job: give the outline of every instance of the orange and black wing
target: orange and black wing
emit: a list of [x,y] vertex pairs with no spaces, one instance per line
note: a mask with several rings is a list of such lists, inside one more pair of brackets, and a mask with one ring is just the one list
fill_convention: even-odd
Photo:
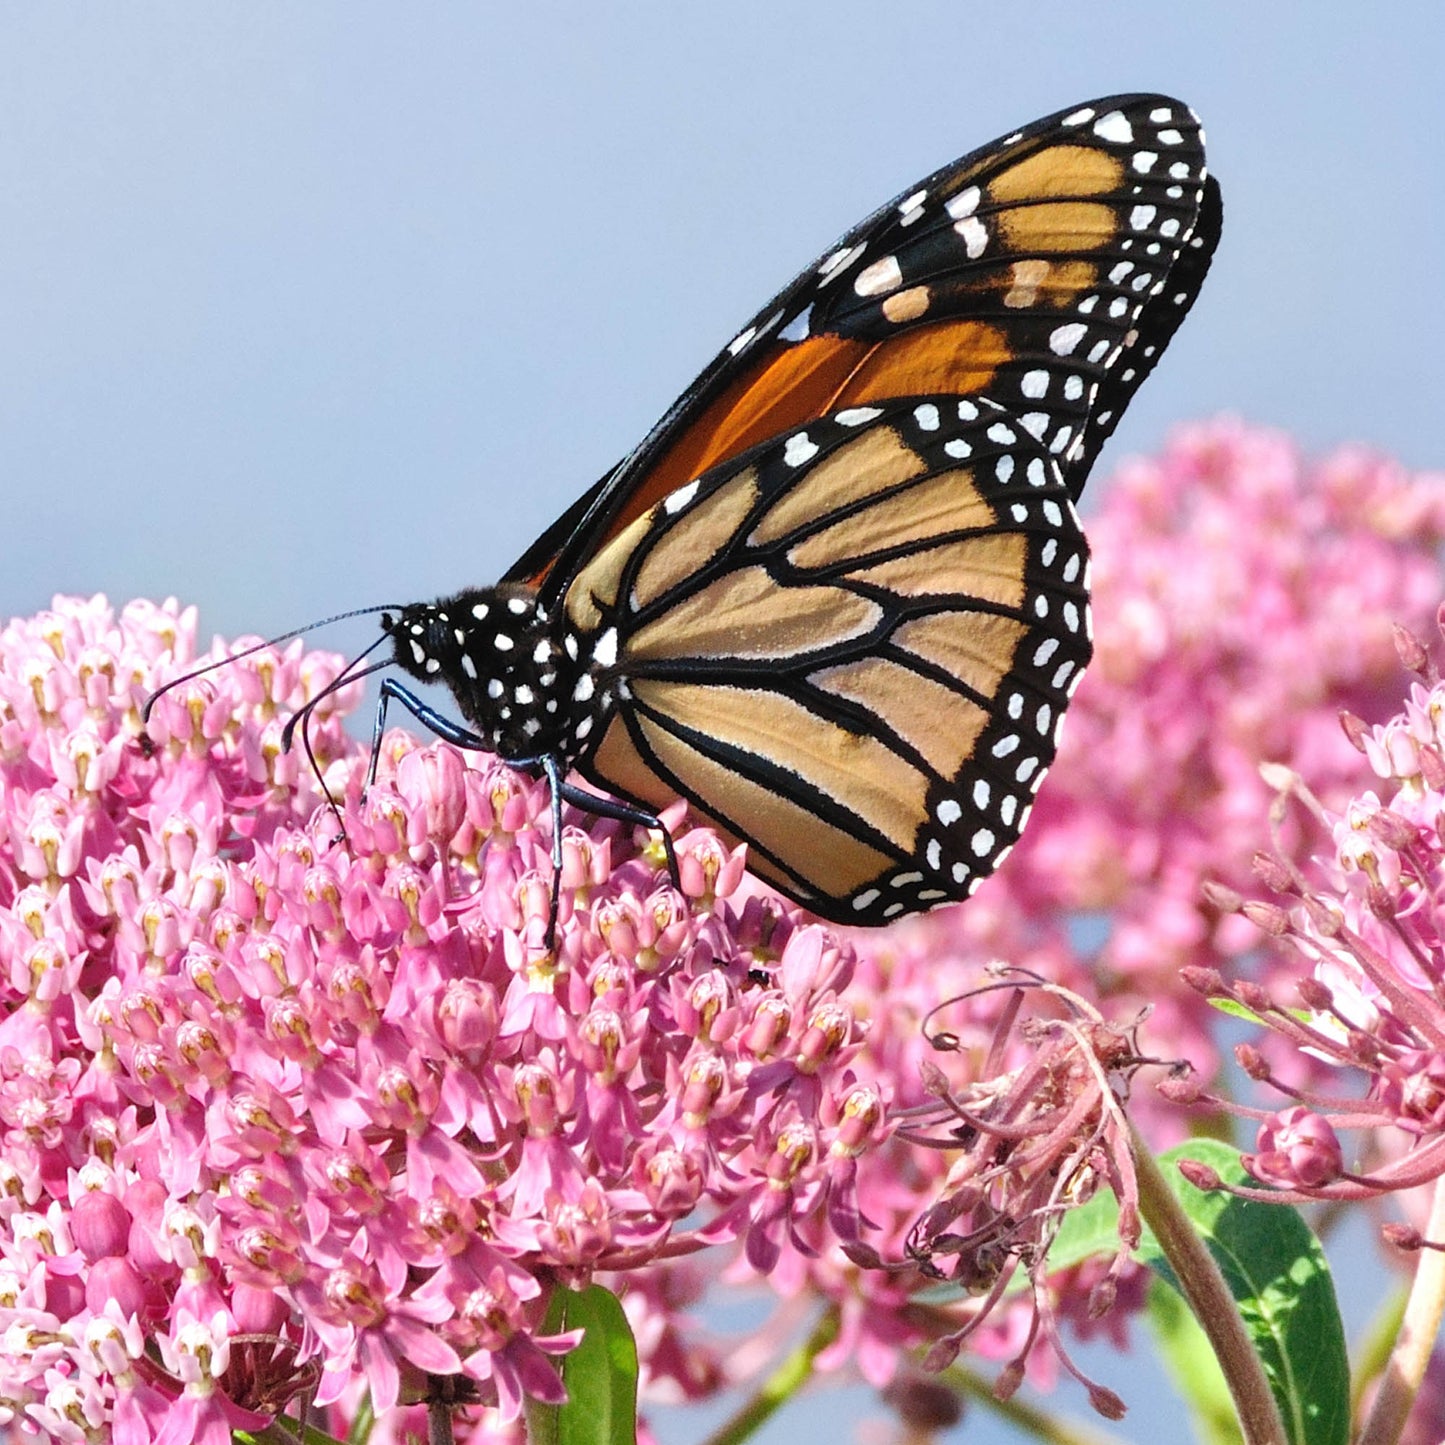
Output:
[[1016,842],[1054,751],[1064,708],[1090,655],[1086,546],[1057,458],[1009,412],[988,401],[941,393],[844,408],[713,467],[635,519],[586,563],[565,594],[566,614],[585,651],[611,663],[605,685],[616,705],[576,766],[595,786],[657,810],[682,794],[701,819],[748,843],[753,871],[808,908],[835,921],[872,924],[969,895]]
[[1202,131],[1188,107],[1165,96],[1131,95],[1099,100],[1043,119],[945,167],[867,218],[760,310],[706,369],[636,450],[527,550],[505,580],[531,583],[555,599],[589,557],[669,493],[724,461],[830,413],[916,395],[985,397],[1006,408],[1056,462],[1069,492],[1076,499],[1100,446],[1186,313],[1202,283],[1220,231],[1220,193],[1205,171]]

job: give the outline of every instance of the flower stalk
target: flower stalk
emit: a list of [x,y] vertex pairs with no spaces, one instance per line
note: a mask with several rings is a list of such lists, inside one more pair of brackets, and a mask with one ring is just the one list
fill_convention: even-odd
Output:
[[1288,1437],[1267,1378],[1224,1277],[1142,1137],[1134,1129],[1134,1160],[1138,1177],[1140,1211],[1163,1252],[1198,1323],[1209,1340],[1228,1385],[1246,1445],[1287,1445]]

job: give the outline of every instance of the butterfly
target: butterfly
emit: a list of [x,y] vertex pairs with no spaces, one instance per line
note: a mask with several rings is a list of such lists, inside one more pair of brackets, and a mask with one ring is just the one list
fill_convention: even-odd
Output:
[[488,751],[551,782],[554,866],[559,868],[562,803],[660,831],[676,879],[676,859],[657,814],[678,797],[727,839],[746,841],[753,872],[815,914],[839,923],[874,925],[970,895],[1016,843],[1055,752],[1064,711],[1091,655],[1087,546],[1074,506],[1098,451],[1197,296],[1220,233],[1221,195],[1205,169],[1202,129],[1187,106],[1161,95],[1124,95],[1088,103],[1040,120],[946,166],[863,220],[756,313],[638,445],[530,546],[497,584],[385,613],[380,623],[403,673],[448,687],[463,720],[440,713],[394,676],[383,681],[372,768],[388,703],[396,702],[453,745]]

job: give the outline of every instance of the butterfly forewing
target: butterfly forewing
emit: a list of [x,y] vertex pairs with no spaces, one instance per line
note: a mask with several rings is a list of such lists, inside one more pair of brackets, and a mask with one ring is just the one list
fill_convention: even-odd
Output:
[[1070,494],[1077,498],[1099,446],[1188,309],[1206,273],[1219,230],[1218,192],[1206,186],[1202,132],[1188,107],[1165,96],[1111,97],[1041,120],[938,171],[862,222],[759,311],[685,393],[635,452],[569,514],[572,528],[552,527],[509,572],[509,580],[534,580],[549,597],[560,594],[586,558],[668,494],[720,463],[826,415],[919,394],[988,398],[1004,406],[1056,457]]
[[719,465],[637,518],[582,569],[565,596],[566,610],[586,649],[606,634],[618,710],[577,768],[595,785],[654,808],[684,794],[700,816],[748,843],[758,873],[822,916],[870,924],[970,894],[1016,841],[1054,750],[1062,712],[1089,655],[1086,546],[1057,462],[1013,415],[989,402],[936,394],[841,410]]

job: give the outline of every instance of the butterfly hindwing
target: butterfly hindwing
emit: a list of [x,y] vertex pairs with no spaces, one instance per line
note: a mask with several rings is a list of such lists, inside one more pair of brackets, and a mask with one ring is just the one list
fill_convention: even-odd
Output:
[[1111,97],[1046,118],[946,166],[863,221],[767,304],[712,362],[632,455],[571,512],[572,531],[554,526],[509,572],[508,581],[534,581],[548,597],[560,594],[585,560],[661,499],[709,469],[823,416],[915,395],[983,396],[1003,406],[1055,457],[1069,492],[1077,498],[1098,449],[1191,304],[1208,266],[1219,231],[1218,190],[1205,177],[1202,131],[1189,108],[1165,96]]
[[837,921],[870,924],[968,895],[1016,841],[1055,749],[1060,718],[1089,654],[1086,546],[1058,462],[1009,412],[989,402],[941,394],[844,409],[714,467],[636,519],[583,567],[565,596],[566,612],[585,649],[615,657],[608,685],[619,699],[617,711],[576,766],[596,786],[657,809],[682,793],[700,816],[750,844],[754,870],[814,911]]

